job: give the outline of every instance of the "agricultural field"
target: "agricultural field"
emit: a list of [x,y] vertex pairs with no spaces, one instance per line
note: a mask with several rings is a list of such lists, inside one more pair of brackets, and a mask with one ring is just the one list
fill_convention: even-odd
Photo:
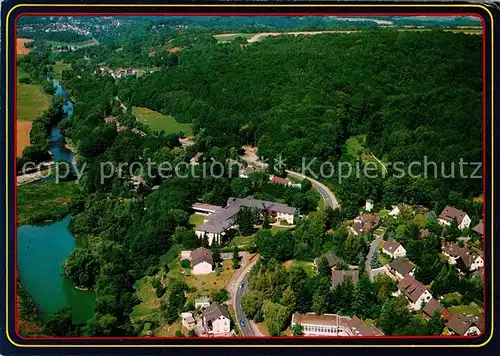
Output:
[[43,92],[41,85],[35,84],[18,84],[17,89],[17,120],[23,120],[32,121],[44,112],[50,106],[51,96]]
[[21,38],[17,38],[16,41],[16,51],[18,55],[24,55],[30,52],[32,50],[30,49],[25,47],[24,44],[27,43],[34,41],[31,39]]
[[146,124],[153,130],[160,131],[164,131],[168,133],[176,133],[183,132],[186,136],[190,136],[193,134],[191,124],[187,123],[183,123],[177,122],[173,116],[169,115],[164,115],[160,113],[146,108],[138,107],[133,107],[132,110],[133,115],[135,115],[138,120]]
[[[30,143],[29,136],[31,128],[31,121],[43,113],[50,105],[51,96],[45,93],[40,85],[36,84],[21,84],[17,83],[17,121],[16,140],[17,144],[16,151],[16,156],[19,157],[25,147],[29,146]],[[22,78],[27,78],[30,76],[25,71],[18,67],[17,77],[18,81]]]

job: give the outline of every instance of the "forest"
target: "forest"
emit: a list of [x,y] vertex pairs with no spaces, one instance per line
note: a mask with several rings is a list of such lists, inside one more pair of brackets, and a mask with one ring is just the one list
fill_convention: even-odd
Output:
[[[308,261],[331,249],[349,263],[362,267],[368,246],[364,237],[349,237],[340,222],[357,214],[364,200],[370,197],[383,207],[405,202],[423,204],[437,211],[447,203],[465,209],[477,222],[481,210],[468,199],[481,193],[481,180],[394,178],[390,176],[373,179],[352,177],[341,184],[328,180],[342,204],[342,211],[315,212],[320,198],[305,184],[304,190],[270,184],[268,172],[256,174],[247,179],[228,177],[202,179],[188,173],[186,178],[161,179],[156,173],[146,179],[144,190],[133,191],[129,175],[100,179],[101,162],[187,162],[199,151],[204,164],[238,158],[242,144],[258,145],[261,157],[285,156],[289,168],[299,168],[302,157],[338,162],[358,159],[346,151],[346,141],[354,136],[366,135],[366,147],[385,162],[421,160],[425,155],[439,162],[455,162],[459,156],[468,161],[481,161],[481,62],[479,37],[441,32],[409,33],[386,30],[364,31],[347,35],[282,36],[247,45],[241,37],[228,44],[218,44],[210,32],[200,30],[186,31],[169,45],[186,46],[175,54],[157,48],[173,35],[170,29],[152,36],[150,29],[144,40],[106,45],[54,55],[72,65],[62,72],[62,83],[74,102],[73,116],[59,122],[59,128],[76,146],[78,165],[88,165],[70,207],[72,233],[88,242],[87,247],[75,250],[65,263],[64,273],[78,285],[96,291],[96,312],[86,325],[70,325],[67,310],[61,310],[45,327],[49,335],[138,335],[141,330],[130,321],[131,309],[139,302],[134,293],[134,282],[160,268],[161,258],[178,242],[188,249],[196,246],[189,219],[193,202],[222,205],[232,196],[274,200],[292,205],[309,217],[299,223],[293,232],[284,231],[273,235],[265,228],[256,235],[256,248],[264,260],[252,273],[253,313],[247,312],[257,320],[264,320],[273,335],[282,333],[292,310],[357,313],[362,317],[379,318],[378,322],[386,334],[439,334],[439,325],[432,327],[387,295],[393,287],[388,280],[373,284],[361,277],[354,299],[354,287],[347,283],[328,293],[325,274],[308,277],[299,269],[286,271],[281,263],[291,258]],[[134,118],[131,106],[147,107],[193,125],[196,145],[185,148],[179,144],[180,133],[155,132]],[[438,245],[409,242],[412,258],[431,261],[419,274],[423,278],[439,278],[437,289],[444,293],[454,279],[436,259]],[[111,66],[156,67],[154,73],[116,80],[97,69],[102,61]],[[182,286],[173,280],[162,298],[166,322],[183,304],[177,300],[173,312],[167,303]],[[24,64],[36,78],[51,72],[49,61],[39,66],[30,60]],[[414,226],[396,231],[400,240],[413,236]],[[112,116],[129,129],[118,133],[114,123],[103,120]],[[144,131],[145,137],[132,132],[133,127]],[[116,97],[128,107],[123,111]]]
[[[244,144],[258,145],[260,156],[270,158],[283,155],[287,160],[288,167],[299,169],[302,157],[310,158],[317,157],[319,162],[355,161],[358,157],[348,156],[345,147],[346,140],[356,135],[366,134],[367,149],[385,162],[422,162],[424,158],[447,167],[461,158],[466,162],[482,162],[481,130],[481,41],[479,36],[441,32],[417,33],[377,30],[345,35],[331,34],[292,37],[281,36],[242,47],[245,40],[240,38],[229,44],[216,44],[207,39],[201,43],[198,35],[195,44],[177,53],[178,63],[167,58],[161,70],[150,75],[120,82],[117,87],[120,98],[135,106],[142,106],[175,116],[181,122],[192,122],[199,149],[239,147]],[[431,168],[430,176],[438,175],[437,179],[408,178],[396,179],[392,177],[393,172],[390,167],[387,177],[378,179],[367,179],[352,177],[341,184],[331,181],[344,206],[344,211],[354,213],[368,196],[386,207],[403,201],[437,207],[451,201],[456,206],[471,210],[466,200],[482,191],[481,179],[445,178]],[[470,174],[473,168],[466,168],[465,172]]]

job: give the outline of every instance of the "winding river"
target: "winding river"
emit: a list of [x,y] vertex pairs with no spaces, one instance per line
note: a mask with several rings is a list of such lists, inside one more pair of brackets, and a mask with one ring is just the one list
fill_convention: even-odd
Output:
[[[80,241],[74,237],[68,229],[68,225],[71,217],[67,216],[62,220],[50,224],[33,226],[27,225],[17,227],[17,250],[19,278],[24,290],[30,295],[36,305],[39,316],[42,320],[46,319],[47,315],[56,311],[62,307],[67,306],[72,308],[74,322],[84,322],[92,317],[95,304],[93,291],[85,291],[76,289],[70,280],[62,276],[62,267],[65,260],[75,247],[79,246]],[[50,132],[51,150],[54,160],[63,159],[70,161],[74,161],[74,153],[65,146],[63,136],[58,128],[54,127]],[[64,107],[65,114],[70,117],[73,111],[73,104],[70,100],[68,95],[63,89],[58,81],[54,79],[55,95],[62,96],[68,99]]]

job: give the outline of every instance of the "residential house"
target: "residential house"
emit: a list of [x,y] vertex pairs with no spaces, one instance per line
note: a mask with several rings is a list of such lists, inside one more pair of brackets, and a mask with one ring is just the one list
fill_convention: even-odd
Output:
[[425,304],[431,300],[432,296],[425,286],[410,275],[406,275],[399,283],[397,287],[398,287],[398,291],[393,296],[398,296],[402,294],[408,299],[409,303],[409,308],[413,310],[420,310]]
[[394,217],[399,216],[403,211],[412,209],[411,208],[411,207],[405,204],[397,204],[399,205],[392,206],[392,210],[390,211],[388,215]]
[[195,299],[195,308],[198,309],[204,309],[210,306],[211,302],[210,298],[206,297],[201,297],[203,298],[199,298]]
[[[295,219],[296,209],[287,205],[268,201],[258,200],[248,197],[243,199],[237,198],[229,198],[226,207],[214,209],[206,218],[203,224],[198,227],[195,232],[200,239],[206,236],[210,245],[214,240],[220,243],[222,238],[228,230],[234,228],[236,225],[235,221],[237,213],[244,207],[260,210],[261,220],[263,220],[266,215],[271,222],[284,221],[293,226]],[[201,210],[200,204],[194,204],[192,210]],[[208,213],[208,208],[206,212]]]
[[414,276],[415,266],[416,265],[411,262],[403,259],[399,257],[398,257],[392,261],[389,265],[389,271],[394,275],[400,280],[407,276],[407,275]]
[[369,326],[356,316],[351,317],[334,314],[327,314],[317,315],[314,313],[308,313],[304,314],[294,313],[292,316],[291,326],[298,324],[302,326],[303,334],[305,336],[371,336],[382,336],[384,335],[382,331],[374,326]]
[[470,250],[466,247],[460,247],[458,243],[449,243],[444,246],[443,250],[443,254],[448,257],[449,263],[454,265],[456,264],[458,269],[459,269],[463,272],[473,271],[483,267],[484,265],[484,260],[481,252],[475,249],[470,249]]
[[368,212],[371,212],[373,210],[374,206],[374,201],[370,199],[367,199],[365,203],[365,205],[364,210]]
[[482,236],[483,236],[484,232],[484,226],[483,222],[481,222],[479,223],[471,229],[475,232]]
[[240,168],[239,173],[239,177],[242,178],[249,178],[250,175],[256,172],[256,170],[254,167],[248,166],[244,168]]
[[273,176],[270,179],[273,184],[279,184],[285,186],[289,186],[292,184],[290,180],[286,178],[282,178],[277,176]]
[[191,312],[184,312],[182,314],[181,312],[182,326],[189,330],[193,330],[195,328],[196,324],[196,322]]
[[405,257],[406,255],[406,251],[404,247],[398,242],[391,238],[389,238],[384,242],[382,250],[383,252],[393,258],[401,257]]
[[195,275],[202,275],[212,273],[214,270],[213,253],[209,250],[203,247],[199,247],[191,252],[191,273]]
[[321,260],[324,256],[327,259],[329,268],[332,268],[344,262],[343,261],[343,260],[333,253],[332,252],[328,252],[322,256],[315,259],[314,260],[314,265],[317,269],[319,267]]
[[191,258],[191,252],[193,251],[189,250],[183,250],[182,252],[181,250],[180,256],[180,260],[189,260],[190,262]]
[[380,218],[378,216],[371,214],[364,214],[354,219],[354,224],[350,227],[349,232],[352,234],[357,236],[365,234],[369,232],[378,226],[380,222]]
[[464,249],[462,253],[457,261],[457,268],[461,271],[465,273],[474,271],[483,268],[484,264],[484,260],[481,252],[473,248],[469,249]]
[[454,335],[465,336],[476,336],[482,334],[483,324],[483,316],[469,315],[463,313],[452,316],[446,325],[450,333]]
[[359,271],[357,270],[340,270],[332,269],[331,278],[332,287],[334,288],[336,287],[343,282],[348,279],[350,279],[354,285],[356,285],[359,279]]
[[433,298],[431,298],[424,306],[422,310],[428,317],[432,317],[435,312],[439,311],[441,318],[445,320],[449,320],[452,316],[447,309],[443,307],[439,301]]
[[454,219],[457,220],[458,228],[462,230],[470,226],[471,220],[467,213],[461,210],[451,206],[447,205],[443,210],[439,216],[438,219],[439,224],[444,227],[449,226]]
[[213,302],[212,304],[205,308],[203,312],[202,321],[203,328],[206,334],[216,336],[226,336],[230,334],[231,328],[231,320],[228,311],[222,306],[217,302]]

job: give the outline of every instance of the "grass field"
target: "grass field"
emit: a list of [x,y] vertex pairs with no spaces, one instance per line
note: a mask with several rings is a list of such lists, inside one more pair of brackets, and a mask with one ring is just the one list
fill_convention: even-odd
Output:
[[152,286],[149,277],[144,277],[144,278],[136,282],[134,286],[136,290],[136,295],[142,302],[134,306],[133,310],[130,314],[131,318],[139,318],[147,316],[157,312],[160,306],[160,298],[156,297],[155,289]]
[[187,123],[181,123],[177,122],[173,116],[169,115],[164,115],[160,113],[146,108],[138,107],[133,107],[132,112],[136,117],[140,121],[148,125],[152,129],[158,131],[164,131],[168,133],[176,133],[183,132],[186,136],[190,136],[193,134],[191,124]]
[[230,34],[222,34],[214,35],[214,37],[219,43],[230,42],[237,38],[237,37],[241,37],[247,39],[255,35],[252,33],[232,33]]
[[31,121],[40,115],[48,108],[50,103],[51,97],[43,91],[40,85],[36,84],[18,84],[17,89],[17,120],[26,120]]
[[17,194],[17,212],[18,224],[22,225],[30,222],[31,218],[41,212],[48,212],[61,213],[63,216],[67,214],[66,210],[70,203],[72,194],[77,191],[78,187],[76,183],[72,182],[68,182],[56,184],[55,182],[47,182],[43,184],[29,184],[18,187]]
[[61,78],[61,74],[64,69],[70,68],[70,65],[61,61],[56,61],[55,65],[53,67],[53,73],[55,78],[60,80]]
[[226,284],[230,281],[234,273],[234,271],[232,267],[233,263],[231,260],[225,260],[222,264],[221,272],[218,277],[215,272],[207,275],[186,275],[184,278],[189,287],[193,287],[197,289],[197,292],[203,295],[209,295],[213,292],[221,289],[225,289]]

